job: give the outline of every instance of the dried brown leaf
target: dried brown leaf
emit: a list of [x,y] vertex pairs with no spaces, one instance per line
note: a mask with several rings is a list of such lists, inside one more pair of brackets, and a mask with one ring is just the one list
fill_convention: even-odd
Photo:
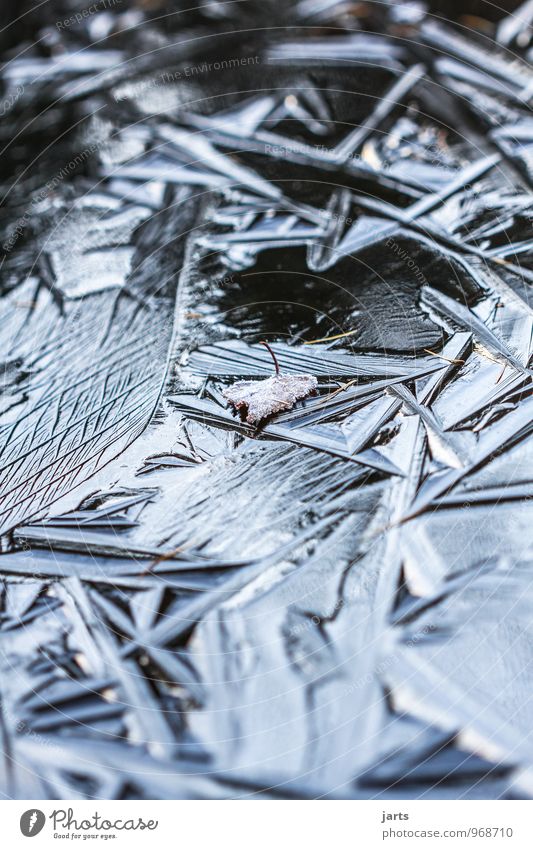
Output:
[[240,412],[246,415],[246,421],[250,424],[257,424],[268,417],[279,412],[291,409],[297,401],[306,397],[316,391],[317,385],[316,377],[309,375],[284,375],[278,374],[273,377],[266,379],[251,381],[240,381],[227,388],[223,393],[224,397]]

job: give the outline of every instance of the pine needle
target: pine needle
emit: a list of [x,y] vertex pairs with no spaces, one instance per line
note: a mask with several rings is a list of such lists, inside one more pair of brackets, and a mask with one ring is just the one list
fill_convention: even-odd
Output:
[[333,336],[323,338],[310,341],[304,341],[303,345],[312,345],[332,341],[349,336],[356,334],[359,330],[353,330],[351,331]]
[[324,402],[329,400],[334,397],[341,392],[344,391],[352,385],[357,383],[358,378],[354,378],[341,386],[337,389],[325,396]]
[[464,360],[457,358],[449,358],[441,354],[435,352],[429,349],[424,349],[424,352],[441,359],[451,364],[464,364],[465,362]]

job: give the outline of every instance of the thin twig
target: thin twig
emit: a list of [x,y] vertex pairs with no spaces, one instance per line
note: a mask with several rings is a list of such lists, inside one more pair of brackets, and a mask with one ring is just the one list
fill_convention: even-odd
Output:
[[153,573],[153,569],[158,565],[163,562],[174,559],[176,556],[186,550],[186,547],[182,546],[179,546],[174,549],[170,551],[163,553],[157,557],[149,564],[147,568],[140,573],[140,576],[145,576]]
[[265,341],[260,341],[259,345],[260,344],[266,347],[266,348],[269,352],[273,360],[275,367],[276,371],[276,375],[279,376],[280,372],[280,370],[278,362],[276,357],[272,349],[269,344]]
[[501,379],[502,379],[504,374],[507,367],[507,363],[504,363],[502,367],[498,377],[496,381],[496,385],[500,383]]

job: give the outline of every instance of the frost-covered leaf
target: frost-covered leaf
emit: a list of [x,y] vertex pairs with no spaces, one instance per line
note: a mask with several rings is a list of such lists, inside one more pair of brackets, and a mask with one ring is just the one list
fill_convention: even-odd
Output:
[[258,424],[263,420],[276,413],[292,409],[296,402],[315,392],[317,387],[317,378],[311,375],[278,375],[264,380],[248,381],[240,381],[225,390],[223,395],[235,408],[246,416],[246,421],[250,424]]
[[273,350],[265,341],[259,343],[266,348],[272,357],[276,372],[275,376],[264,380],[246,381],[239,381],[223,391],[223,396],[245,417],[248,424],[257,425],[263,420],[276,413],[292,409],[296,402],[315,392],[317,388],[317,378],[308,374],[284,375],[280,373],[279,363]]

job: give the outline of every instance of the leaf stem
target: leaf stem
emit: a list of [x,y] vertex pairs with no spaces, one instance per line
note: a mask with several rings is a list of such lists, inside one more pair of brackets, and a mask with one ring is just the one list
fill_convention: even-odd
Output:
[[272,349],[269,344],[265,341],[260,341],[259,345],[260,344],[266,347],[266,348],[269,352],[273,360],[275,367],[276,372],[276,376],[279,376],[280,372],[280,370],[278,362],[276,357]]

